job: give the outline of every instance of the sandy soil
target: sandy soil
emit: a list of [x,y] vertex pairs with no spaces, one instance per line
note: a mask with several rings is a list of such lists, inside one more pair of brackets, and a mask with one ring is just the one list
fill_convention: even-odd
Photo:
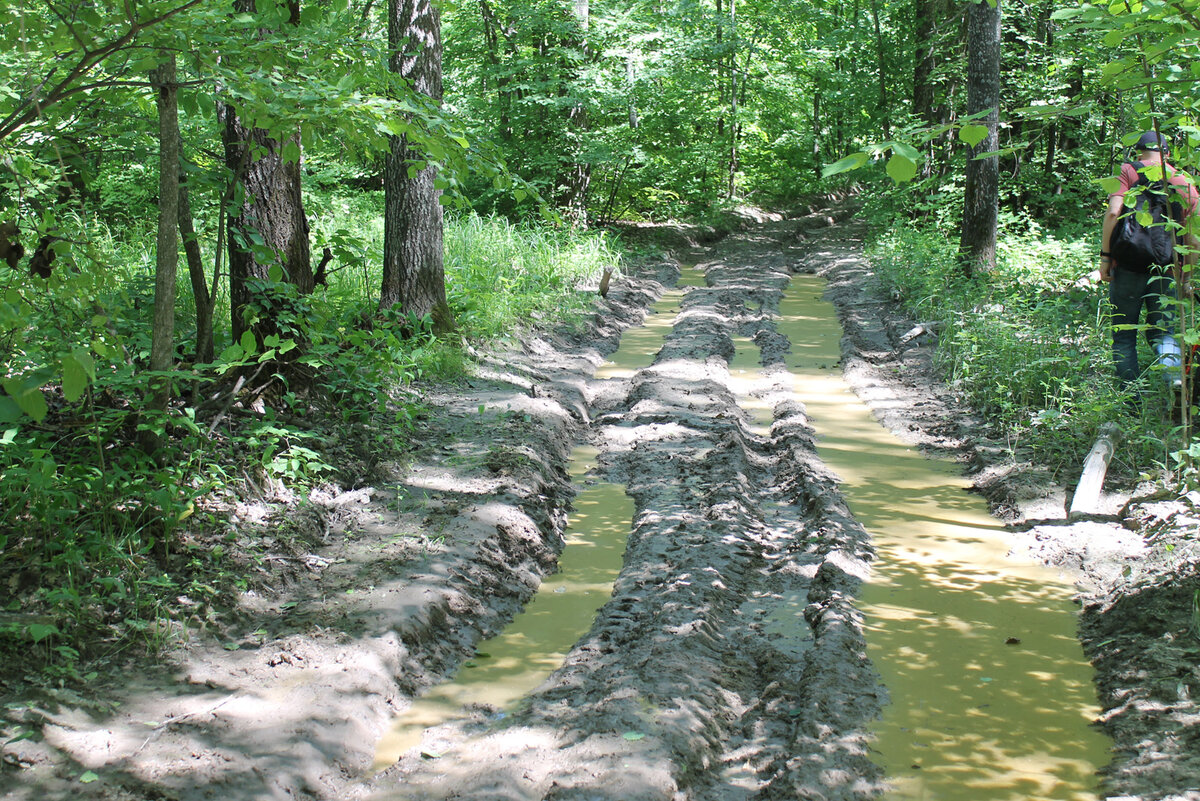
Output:
[[[1082,631],[1117,752],[1106,774],[1106,795],[1130,799],[1200,799],[1200,641],[1195,638],[1199,518],[1187,499],[1105,497],[1106,516],[1068,524],[1067,493],[1033,465],[1012,460],[932,374],[932,341],[877,293],[860,254],[862,231],[843,215],[835,227],[823,212],[786,220],[748,211],[729,237],[682,228],[628,231],[670,246],[671,258],[643,265],[614,284],[583,331],[533,334],[513,351],[480,354],[478,374],[464,386],[430,388],[421,448],[388,485],[351,492],[315,491],[305,514],[317,522],[307,550],[269,558],[229,624],[195,634],[158,666],[134,665],[78,693],[3,698],[2,738],[32,730],[38,736],[4,744],[0,791],[10,799],[536,799],[621,800],[855,799],[875,796],[882,778],[868,759],[866,729],[885,696],[867,659],[854,598],[873,556],[868,536],[850,515],[830,474],[816,458],[803,408],[780,391],[770,438],[753,435],[732,394],[727,363],[734,334],[755,338],[770,369],[784,349],[768,319],[792,271],[825,274],[845,327],[843,370],[885,424],[911,442],[960,460],[1012,528],[1014,545],[1077,573],[1083,600]],[[567,453],[581,440],[599,446],[604,476],[625,483],[637,510],[624,564],[610,600],[558,670],[511,715],[483,706],[428,733],[424,742],[379,775],[370,770],[376,743],[396,713],[472,655],[479,639],[500,630],[554,568],[573,491],[566,474]],[[689,291],[679,320],[657,360],[629,379],[593,380],[597,366],[679,272],[679,263],[701,263],[710,285]],[[784,638],[765,622],[799,599],[808,628]]]

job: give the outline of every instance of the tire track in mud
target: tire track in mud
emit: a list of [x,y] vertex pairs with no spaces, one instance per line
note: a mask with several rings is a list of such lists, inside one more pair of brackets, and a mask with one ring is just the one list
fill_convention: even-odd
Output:
[[[861,798],[878,790],[879,770],[867,760],[865,724],[877,714],[883,696],[870,664],[853,600],[872,554],[866,534],[849,513],[832,477],[815,457],[812,434],[781,357],[787,345],[770,322],[789,277],[776,240],[748,236],[733,244],[737,257],[705,265],[709,287],[691,290],[658,358],[625,384],[625,393],[598,392],[592,436],[600,444],[610,480],[625,483],[637,509],[623,570],[592,628],[553,676],[505,721],[451,722],[437,731],[437,759],[413,751],[373,782],[380,799],[726,799]],[[763,351],[767,377],[762,391],[774,402],[775,418],[769,438],[753,434],[729,384],[734,333],[753,336]]]
[[[295,553],[265,562],[231,620],[175,652],[161,670],[127,671],[95,691],[113,704],[28,711],[45,738],[7,744],[4,758],[20,767],[0,776],[0,795],[14,799],[352,799],[375,793],[384,798],[690,800],[854,798],[871,794],[879,771],[867,761],[864,728],[881,699],[852,601],[870,553],[863,530],[851,519],[828,473],[816,459],[806,419],[783,377],[782,342],[768,319],[795,264],[783,224],[728,238],[707,269],[710,287],[693,291],[658,360],[626,382],[589,380],[624,328],[638,323],[662,284],[675,282],[678,265],[650,265],[631,280],[615,281],[598,317],[573,338],[542,332],[509,353],[480,354],[481,372],[468,386],[433,389],[423,447],[395,479],[411,505],[392,487],[308,499],[323,528],[299,570]],[[547,683],[503,721],[487,707],[429,733],[438,759],[412,752],[374,780],[366,781],[378,736],[420,690],[444,679],[524,604],[556,562],[570,493],[565,469],[571,445],[586,434],[608,451],[604,464],[612,477],[625,480],[638,508],[622,574],[594,625]],[[754,434],[735,402],[728,367],[735,332],[762,346],[776,418],[769,438]],[[103,780],[82,786],[76,778],[87,767]],[[688,261],[713,258],[700,249]]]

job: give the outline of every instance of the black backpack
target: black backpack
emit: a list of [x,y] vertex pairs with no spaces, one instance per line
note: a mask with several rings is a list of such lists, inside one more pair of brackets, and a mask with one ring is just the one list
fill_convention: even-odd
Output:
[[1183,204],[1176,191],[1164,178],[1152,182],[1142,171],[1145,166],[1142,162],[1134,162],[1133,166],[1138,172],[1138,181],[1129,190],[1137,192],[1134,208],[1120,216],[1112,233],[1109,250],[1113,259],[1119,267],[1147,273],[1153,265],[1170,266],[1174,261],[1174,250],[1183,215]]

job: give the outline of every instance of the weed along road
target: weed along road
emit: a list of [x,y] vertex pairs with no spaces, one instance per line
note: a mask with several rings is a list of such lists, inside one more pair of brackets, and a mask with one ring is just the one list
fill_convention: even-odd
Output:
[[[951,462],[926,457],[912,441],[952,452],[939,399],[888,381],[878,367],[900,354],[879,321],[864,315],[865,271],[852,225],[798,245],[792,221],[764,218],[706,248],[679,233],[671,256],[614,279],[596,317],[570,331],[532,335],[509,351],[478,354],[478,370],[466,385],[431,389],[425,441],[391,486],[366,495],[314,553],[328,568],[246,603],[251,619],[241,648],[196,642],[166,669],[117,690],[105,711],[65,707],[49,717],[39,749],[49,764],[81,764],[108,782],[101,796],[61,771],[35,785],[4,787],[8,798],[337,799],[499,801],[716,801],[868,798],[1073,801],[1100,798],[1096,773],[1108,764],[1111,745],[1091,723],[1100,714],[1090,668],[1079,646],[1070,581],[1031,560],[1007,556],[1012,532],[992,517]],[[878,423],[860,397],[911,441],[899,441]],[[281,608],[287,624],[267,631],[258,620]]]

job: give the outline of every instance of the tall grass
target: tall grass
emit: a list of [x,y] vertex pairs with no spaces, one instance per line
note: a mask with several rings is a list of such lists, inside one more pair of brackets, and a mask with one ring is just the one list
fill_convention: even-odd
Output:
[[503,219],[472,216],[450,220],[446,227],[446,268],[448,297],[457,321],[466,335],[486,339],[497,337],[532,321],[548,322],[577,314],[591,304],[592,294],[580,291],[585,284],[594,284],[604,270],[618,268],[620,257],[602,233],[584,235],[551,229],[519,226]]
[[1148,405],[1144,415],[1131,415],[1127,397],[1118,391],[1113,374],[1106,287],[1089,281],[1094,235],[1048,233],[1023,220],[1000,238],[996,271],[978,280],[965,277],[956,260],[957,244],[938,231],[899,224],[876,241],[870,254],[885,291],[900,300],[910,315],[939,326],[936,363],[945,380],[991,423],[994,435],[1022,455],[1061,473],[1077,470],[1102,422],[1117,420],[1130,432],[1132,443],[1118,457],[1127,473],[1149,472],[1163,457],[1163,442],[1171,430],[1161,413]]

